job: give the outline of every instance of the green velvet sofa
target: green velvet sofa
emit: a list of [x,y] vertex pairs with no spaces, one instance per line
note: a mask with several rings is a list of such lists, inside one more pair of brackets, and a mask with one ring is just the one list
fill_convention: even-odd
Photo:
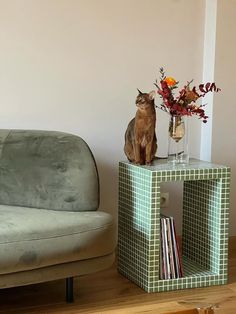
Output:
[[73,277],[99,271],[111,266],[114,260],[114,253],[116,242],[114,222],[110,214],[99,210],[99,180],[95,161],[87,144],[78,136],[59,132],[31,130],[0,130],[0,288],[6,288],[66,278],[67,296],[67,302],[73,301]]

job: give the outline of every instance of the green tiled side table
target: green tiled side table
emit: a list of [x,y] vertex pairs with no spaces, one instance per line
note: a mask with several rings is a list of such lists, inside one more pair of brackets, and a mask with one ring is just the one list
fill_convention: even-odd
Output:
[[[154,166],[138,166],[125,162],[120,162],[119,169],[119,208],[118,241],[118,271],[148,292],[166,291],[180,289],[223,284],[227,283],[228,237],[229,201],[230,179],[230,168],[192,159],[187,167],[179,166],[174,168],[163,161],[155,161]],[[184,277],[179,279],[159,280],[160,216],[160,187],[162,182],[184,181],[183,204],[183,259]]]

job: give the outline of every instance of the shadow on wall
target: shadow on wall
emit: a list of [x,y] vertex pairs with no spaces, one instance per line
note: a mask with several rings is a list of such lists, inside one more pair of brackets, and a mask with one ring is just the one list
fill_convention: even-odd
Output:
[[118,166],[119,166],[118,162],[115,164],[98,158],[96,161],[98,169],[100,185],[100,204],[99,209],[103,210],[112,214],[117,221],[118,201]]

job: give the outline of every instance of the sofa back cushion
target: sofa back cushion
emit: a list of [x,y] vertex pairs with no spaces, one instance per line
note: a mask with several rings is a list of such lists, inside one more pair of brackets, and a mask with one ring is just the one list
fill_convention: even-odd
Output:
[[73,135],[59,132],[49,131],[27,130],[0,130],[0,204],[13,205],[57,210],[78,211],[87,211],[96,210],[99,205],[99,185],[96,165],[92,154],[88,146],[80,137]]

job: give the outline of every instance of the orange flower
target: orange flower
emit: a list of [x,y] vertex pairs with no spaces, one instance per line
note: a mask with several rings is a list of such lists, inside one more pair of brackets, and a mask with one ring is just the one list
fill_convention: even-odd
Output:
[[167,77],[163,80],[167,83],[167,85],[170,87],[174,86],[177,82],[176,81],[173,77]]

